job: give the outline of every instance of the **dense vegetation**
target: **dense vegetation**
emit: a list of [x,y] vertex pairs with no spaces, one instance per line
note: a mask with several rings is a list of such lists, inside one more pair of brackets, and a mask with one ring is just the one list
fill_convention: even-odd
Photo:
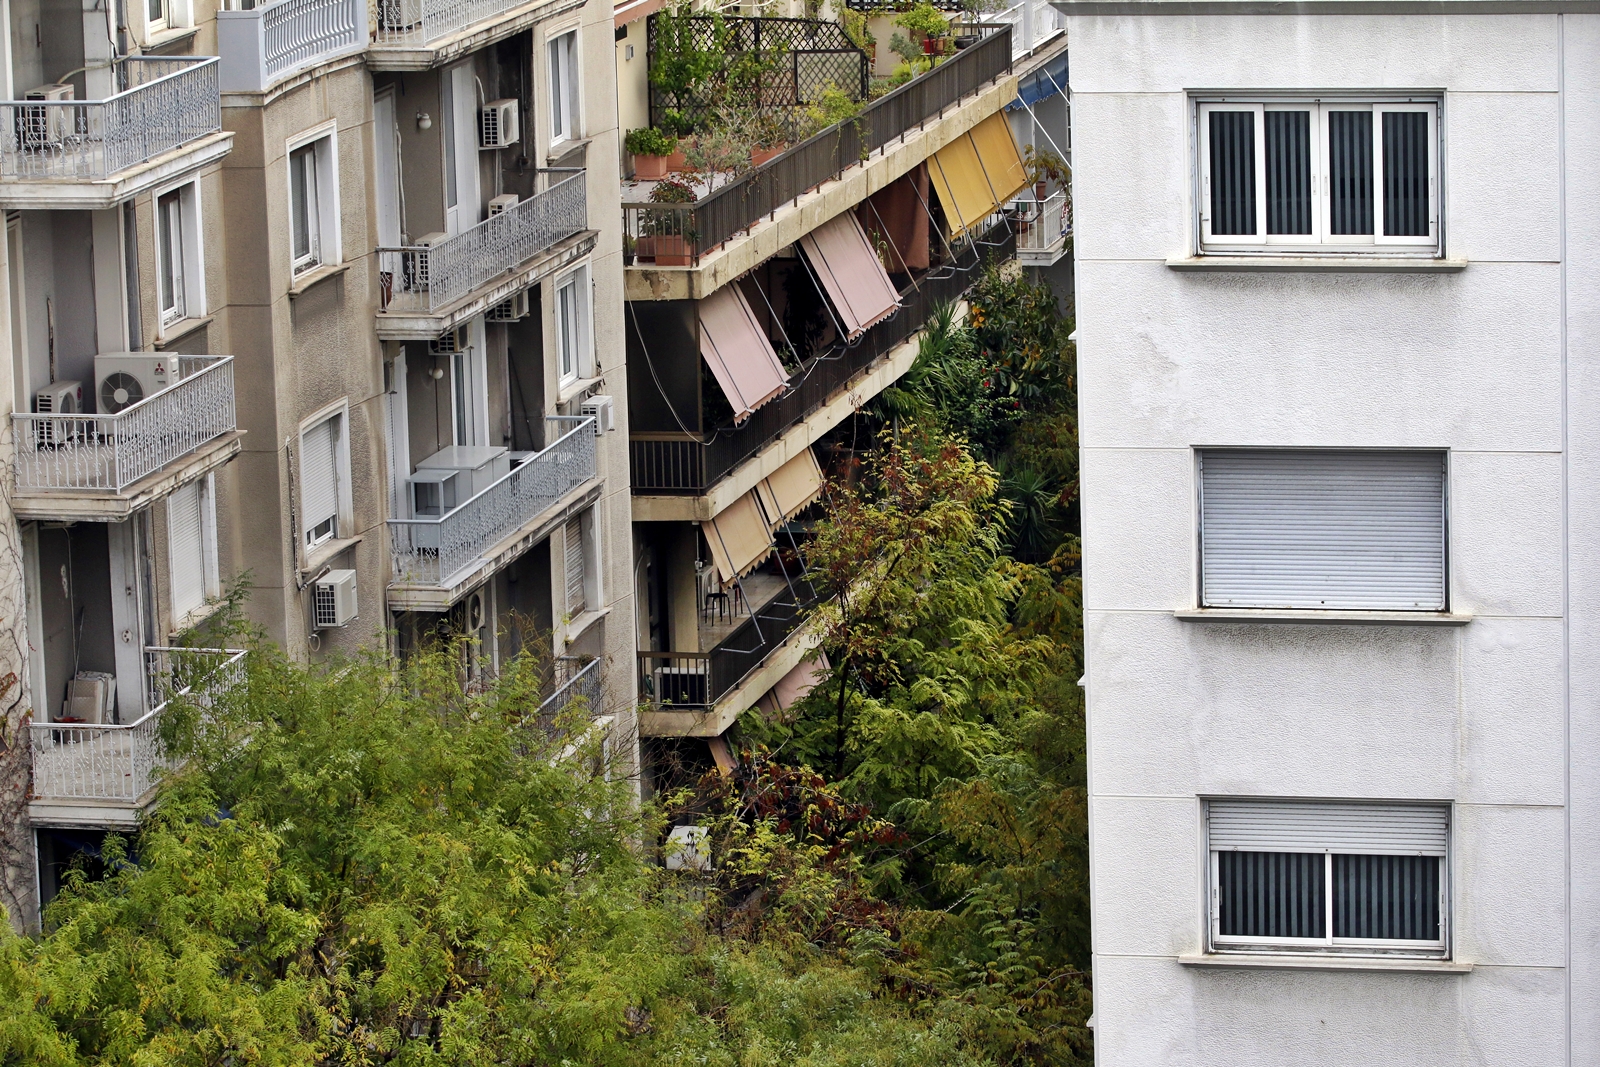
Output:
[[[812,694],[777,721],[747,715],[734,774],[712,773],[639,818],[624,767],[614,766],[580,705],[553,722],[536,714],[544,681],[535,655],[518,658],[493,682],[462,694],[457,647],[437,647],[398,666],[378,657],[308,671],[262,646],[251,656],[248,687],[204,716],[191,708],[171,717],[169,743],[188,756],[130,850],[108,838],[103,880],[75,875],[48,911],[44,938],[0,937],[0,1064],[778,1065],[1065,1064],[1088,1062],[1087,913],[1072,374],[1064,324],[1048,292],[991,271],[975,288],[966,324],[947,313],[928,334],[912,372],[883,399],[884,439],[857,472],[831,486],[809,550],[829,671]],[[714,863],[709,871],[662,869],[666,821],[685,812],[709,828]]]

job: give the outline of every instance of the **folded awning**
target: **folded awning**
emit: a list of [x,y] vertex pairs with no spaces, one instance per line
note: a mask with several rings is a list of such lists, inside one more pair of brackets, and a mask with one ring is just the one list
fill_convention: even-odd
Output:
[[930,196],[927,164],[919,164],[915,169],[874,194],[858,208],[858,215],[869,235],[883,242],[887,247],[889,272],[904,273],[911,269],[924,270],[930,266],[930,231],[927,205]]
[[751,413],[785,389],[788,376],[737,283],[733,281],[717,290],[698,304],[701,352],[733,409],[735,423],[743,422]]
[[778,716],[796,704],[826,677],[832,666],[824,652],[819,651],[816,657],[802,662],[785,675],[757,701],[757,706],[770,716]]
[[891,315],[898,308],[898,293],[854,213],[846,211],[800,239],[800,245],[837,315],[847,340],[854,340],[872,326]]
[[1007,110],[1016,110],[1027,107],[1065,91],[1068,78],[1068,53],[1064,50],[1056,57],[1018,80],[1018,99],[1007,105]]
[[753,491],[743,495],[703,527],[714,564],[723,583],[729,583],[742,576],[767,558],[774,546],[772,531]]
[[775,530],[802,510],[819,496],[823,488],[822,472],[812,450],[808,447],[758,484],[755,490],[769,526]]
[[997,112],[934,154],[930,161],[930,177],[944,209],[952,236],[958,235],[998,209],[1026,186],[1026,173],[1004,112]]

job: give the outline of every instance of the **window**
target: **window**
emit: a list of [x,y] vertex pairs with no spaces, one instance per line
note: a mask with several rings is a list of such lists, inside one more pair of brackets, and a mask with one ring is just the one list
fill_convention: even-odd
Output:
[[1448,846],[1450,810],[1444,805],[1240,799],[1212,799],[1205,804],[1209,851],[1209,939],[1212,951],[1446,955],[1448,942]]
[[575,380],[589,371],[589,296],[587,271],[580,269],[559,282],[556,291],[557,335],[560,379],[563,383]]
[[146,0],[146,19],[147,31],[152,34],[168,28],[168,9],[167,0]]
[[213,474],[190,483],[173,492],[167,502],[168,530],[169,580],[173,626],[182,625],[185,619],[220,594],[220,589],[216,545],[216,521]]
[[162,329],[187,317],[199,317],[205,313],[203,274],[197,189],[193,182],[157,196],[156,202],[156,247],[158,286]]
[[1440,451],[1210,450],[1198,453],[1200,565],[1200,600],[1203,607],[1339,610],[1444,611],[1447,605],[1446,454]]
[[334,140],[331,134],[304,136],[296,143],[291,143],[288,155],[291,258],[293,274],[298,275],[322,266],[339,263],[338,202]]
[[577,29],[550,39],[548,45],[551,92],[551,135],[552,143],[579,138],[581,125],[579,118],[579,83],[577,65]]
[[585,552],[582,534],[582,516],[570,519],[565,526],[563,538],[564,543],[565,597],[566,613],[569,618],[577,618],[587,607],[585,592],[586,579],[585,568]]
[[1398,99],[1338,100],[1287,99],[1276,102],[1203,101],[1198,104],[1199,219],[1202,250],[1219,251],[1437,253],[1440,246],[1438,170],[1438,101]]
[[300,475],[301,479],[301,525],[306,546],[311,547],[340,536],[339,519],[347,494],[347,455],[344,438],[344,415],[342,411],[307,426],[301,433]]

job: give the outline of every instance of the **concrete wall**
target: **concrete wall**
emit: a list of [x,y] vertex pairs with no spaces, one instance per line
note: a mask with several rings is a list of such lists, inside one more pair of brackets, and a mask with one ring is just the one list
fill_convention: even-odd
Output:
[[[1588,15],[1090,16],[1069,5],[1083,482],[1097,1048],[1099,1064],[1564,1064],[1600,1058],[1600,874],[1597,632],[1600,558],[1583,532],[1600,518],[1600,388],[1588,368],[1600,352],[1600,204],[1589,176],[1600,162],[1600,18]],[[1164,260],[1192,251],[1190,89],[1444,89],[1446,252],[1469,262],[1460,274],[1177,273]],[[1451,605],[1476,617],[1462,628],[1219,625],[1178,622],[1172,611],[1195,606],[1194,445],[1426,447],[1451,449]],[[1439,799],[1454,802],[1453,956],[1475,966],[1465,975],[1185,968],[1176,957],[1204,950],[1204,863],[1199,794]]]

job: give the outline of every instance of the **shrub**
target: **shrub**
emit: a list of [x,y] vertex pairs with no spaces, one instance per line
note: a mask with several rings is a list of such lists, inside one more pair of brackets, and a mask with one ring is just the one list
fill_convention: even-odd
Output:
[[637,128],[629,131],[625,138],[625,148],[631,155],[666,156],[677,150],[677,138],[672,134],[652,128]]

